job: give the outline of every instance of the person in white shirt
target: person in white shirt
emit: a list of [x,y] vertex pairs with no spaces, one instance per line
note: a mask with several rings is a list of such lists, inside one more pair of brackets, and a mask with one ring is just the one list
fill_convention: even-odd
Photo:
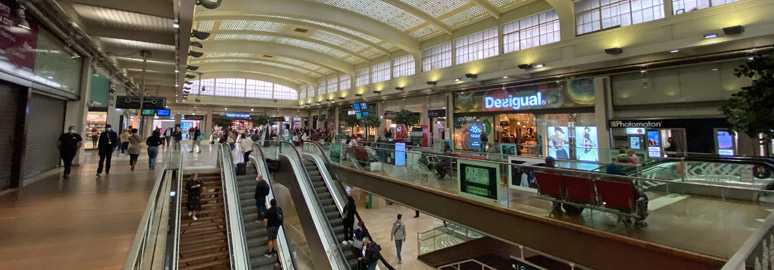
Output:
[[253,142],[251,138],[247,136],[244,133],[240,135],[239,144],[242,154],[243,152],[244,162],[248,162],[249,161],[249,157],[252,151],[253,147]]

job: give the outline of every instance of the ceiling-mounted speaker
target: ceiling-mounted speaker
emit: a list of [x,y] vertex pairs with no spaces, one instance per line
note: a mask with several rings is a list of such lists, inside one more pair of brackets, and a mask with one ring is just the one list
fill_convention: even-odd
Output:
[[189,51],[189,56],[191,56],[195,58],[199,58],[203,56],[204,53],[203,52]]
[[208,39],[211,34],[212,33],[199,31],[195,30],[192,30],[191,35],[191,36],[200,40],[204,40]]
[[191,71],[195,71],[199,69],[199,66],[186,65],[188,66],[186,68]]
[[185,81],[184,83],[187,85],[191,85],[194,83],[191,81]]
[[185,77],[187,79],[192,79],[196,78],[196,75],[192,74],[186,74]]
[[203,48],[203,44],[201,42],[197,41],[191,41],[189,44],[194,47]]
[[200,5],[208,9],[214,9],[218,8],[221,4],[222,0],[197,0],[195,4]]

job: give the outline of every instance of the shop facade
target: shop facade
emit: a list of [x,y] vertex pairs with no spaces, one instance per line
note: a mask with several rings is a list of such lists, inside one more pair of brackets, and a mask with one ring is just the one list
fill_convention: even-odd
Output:
[[571,80],[474,91],[459,92],[454,94],[454,128],[453,137],[455,148],[470,151],[490,151],[489,147],[496,143],[502,148],[493,150],[514,155],[539,156],[551,156],[557,159],[596,162],[600,161],[598,122],[599,116],[595,112],[596,101],[595,94],[602,85],[592,77]]

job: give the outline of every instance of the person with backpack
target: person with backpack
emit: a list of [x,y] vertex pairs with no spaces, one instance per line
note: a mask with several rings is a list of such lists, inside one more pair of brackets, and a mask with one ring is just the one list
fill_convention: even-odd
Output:
[[281,208],[277,204],[276,199],[272,199],[270,202],[271,207],[267,210],[264,219],[264,223],[266,224],[266,228],[268,237],[268,248],[264,256],[268,257],[277,256],[277,236],[279,228],[282,225],[284,217]]
[[267,210],[266,205],[265,199],[268,195],[270,191],[268,184],[263,178],[262,174],[258,174],[256,178],[258,182],[256,186],[255,193],[254,195],[258,213],[258,220],[262,220]]
[[354,199],[352,196],[347,196],[347,202],[344,208],[343,219],[343,223],[345,228],[345,232],[344,239],[341,243],[344,245],[353,243],[353,239],[354,221],[357,211]]
[[395,242],[398,259],[398,264],[402,263],[401,254],[402,245],[406,240],[406,235],[405,226],[401,219],[402,215],[398,213],[396,221],[393,224],[392,228],[391,241],[394,240]]
[[365,265],[367,270],[375,270],[378,262],[381,257],[380,250],[381,252],[381,247],[377,244],[371,241],[369,237],[363,237],[363,243],[364,247],[362,252],[358,256],[358,265]]
[[192,135],[193,133],[192,140],[192,147],[190,153],[192,153],[198,149],[197,153],[201,153],[201,148],[200,144],[202,140],[203,142],[204,136],[198,127],[196,128],[192,128],[193,130]]

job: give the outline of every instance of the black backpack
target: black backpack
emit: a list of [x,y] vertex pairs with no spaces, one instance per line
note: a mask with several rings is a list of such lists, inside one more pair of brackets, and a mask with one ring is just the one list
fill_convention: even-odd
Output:
[[284,216],[282,210],[282,209],[277,206],[277,217],[278,225],[282,225],[284,221]]
[[369,263],[374,263],[378,261],[381,257],[380,253],[381,249],[381,247],[377,244],[373,243],[373,245],[369,245],[366,250],[366,261]]

